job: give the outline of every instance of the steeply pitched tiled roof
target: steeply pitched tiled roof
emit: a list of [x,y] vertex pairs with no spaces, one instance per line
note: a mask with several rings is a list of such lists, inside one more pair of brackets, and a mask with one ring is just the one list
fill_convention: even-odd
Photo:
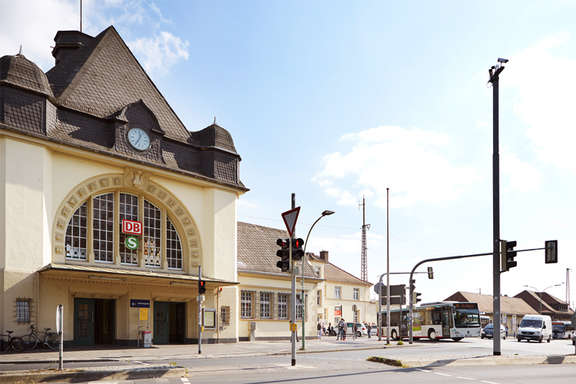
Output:
[[370,282],[364,281],[348,272],[329,262],[325,265],[325,280],[330,281],[339,282],[351,284],[357,284],[370,286],[372,285]]
[[[238,222],[237,227],[237,240],[238,254],[237,267],[239,272],[259,272],[275,274],[282,276],[288,276],[288,274],[280,271],[276,265],[280,258],[275,254],[279,248],[276,244],[277,238],[289,238],[287,231],[243,222]],[[307,264],[305,262],[305,276],[310,277],[315,277]]]
[[[532,314],[537,314],[537,312],[532,309],[533,308],[520,298],[505,296],[501,296],[500,300],[501,302],[501,309],[502,313],[519,315]],[[460,296],[463,297],[466,302],[474,302],[478,304],[479,310],[480,312],[489,313],[493,313],[493,299],[492,295],[485,295],[469,292],[459,291],[444,300],[448,301],[452,300],[461,301],[454,297]]]
[[46,76],[42,70],[38,66],[21,54],[14,55],[7,55],[0,58],[0,82],[3,82],[34,91],[49,96],[53,95]]
[[[196,132],[188,131],[113,27],[109,27],[95,37],[76,31],[60,31],[56,34],[53,54],[57,63],[46,75],[33,63],[21,55],[0,57],[0,87],[7,89],[0,93],[0,129],[8,129],[50,141],[173,171],[206,181],[243,191],[248,190],[239,179],[239,167],[240,157],[236,151],[232,137],[226,129],[214,124]],[[150,147],[144,151],[137,151],[128,143],[127,132],[134,127],[143,128],[150,134]],[[18,106],[7,111],[2,109],[2,105],[7,101]]]
[[162,130],[166,132],[166,136],[184,142],[188,142],[190,138],[190,133],[183,124],[135,58],[120,36],[113,27],[109,27],[82,47],[67,56],[47,73],[48,79],[56,91],[58,104],[102,118],[110,117],[129,104],[142,100],[156,116]]

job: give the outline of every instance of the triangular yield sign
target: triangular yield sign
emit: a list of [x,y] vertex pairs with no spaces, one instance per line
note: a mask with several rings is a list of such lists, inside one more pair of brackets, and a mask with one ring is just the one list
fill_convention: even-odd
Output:
[[293,235],[298,216],[299,215],[300,207],[297,207],[293,209],[282,213],[282,217],[291,238]]

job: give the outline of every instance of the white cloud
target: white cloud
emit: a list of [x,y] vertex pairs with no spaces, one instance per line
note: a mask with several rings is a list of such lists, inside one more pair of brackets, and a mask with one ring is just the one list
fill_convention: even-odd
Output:
[[[83,31],[91,35],[96,35],[108,26],[113,25],[124,34],[133,35],[133,27],[146,24],[149,35],[136,39],[129,45],[147,70],[166,74],[170,67],[179,61],[188,59],[188,42],[166,31],[161,31],[162,24],[168,24],[172,22],[165,17],[154,2],[142,0],[115,0],[97,1],[83,1]],[[0,56],[18,53],[22,44],[22,53],[46,71],[55,64],[50,50],[54,45],[54,37],[59,30],[78,30],[80,21],[79,12],[79,4],[77,0],[49,0],[35,1],[33,5],[25,1],[0,0]]]
[[573,145],[576,140],[576,119],[574,113],[574,100],[573,91],[576,87],[576,60],[556,53],[563,50],[573,51],[573,42],[568,34],[560,34],[543,40],[511,57],[505,76],[506,84],[515,88],[518,96],[514,103],[514,110],[527,127],[527,135],[539,160],[545,163],[576,172],[576,152]]
[[51,48],[54,44],[53,38],[58,30],[79,29],[79,7],[77,1],[69,0],[46,0],[34,2],[33,7],[29,2],[23,1],[0,0],[0,52],[0,56],[18,53],[20,45],[22,45],[22,53],[45,70],[53,66],[53,59],[51,55]]
[[346,153],[337,152],[328,154],[323,158],[323,168],[313,179],[329,195],[336,198],[340,205],[355,205],[361,193],[372,193],[376,198],[376,204],[382,207],[386,205],[386,187],[390,187],[390,191],[394,196],[395,206],[409,206],[422,202],[434,202],[454,200],[473,183],[479,180],[479,174],[471,166],[458,166],[446,155],[452,143],[448,135],[436,132],[390,126],[379,127],[345,135],[340,139],[346,143],[350,143],[350,150]]
[[151,38],[141,38],[128,43],[129,46],[134,53],[141,61],[145,69],[150,72],[157,72],[165,74],[171,66],[182,60],[187,60],[189,56],[188,48],[189,42],[181,39],[168,32],[163,31]]
[[522,192],[538,190],[541,184],[542,174],[532,163],[521,160],[518,156],[511,151],[506,150],[502,151],[501,162],[501,171],[503,175],[504,187],[513,190]]

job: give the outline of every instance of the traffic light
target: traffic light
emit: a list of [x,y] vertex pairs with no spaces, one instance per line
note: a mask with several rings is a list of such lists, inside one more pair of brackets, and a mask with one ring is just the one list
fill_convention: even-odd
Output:
[[199,294],[201,295],[205,294],[206,290],[206,281],[200,279],[198,282],[198,286]]
[[557,263],[558,261],[557,248],[557,240],[551,240],[549,241],[545,241],[545,263]]
[[415,284],[416,280],[415,279],[411,279],[410,282],[410,286],[409,288],[411,292],[413,292],[415,288]]
[[427,269],[428,277],[429,279],[433,279],[434,278],[433,271],[433,267],[428,267]]
[[282,272],[286,272],[289,271],[290,267],[289,243],[289,239],[277,239],[276,244],[282,248],[276,251],[276,255],[282,259],[276,263],[277,267],[281,269]]
[[413,292],[413,304],[415,304],[421,301],[421,297],[420,299],[421,293],[417,292]]
[[292,248],[292,259],[297,261],[302,259],[304,256],[304,252],[302,248],[304,244],[304,243],[303,239],[299,238],[295,239],[292,239],[292,243],[293,247]]
[[501,265],[501,272],[505,272],[512,268],[517,266],[517,262],[514,259],[518,253],[514,249],[518,243],[516,241],[512,241],[500,240]]

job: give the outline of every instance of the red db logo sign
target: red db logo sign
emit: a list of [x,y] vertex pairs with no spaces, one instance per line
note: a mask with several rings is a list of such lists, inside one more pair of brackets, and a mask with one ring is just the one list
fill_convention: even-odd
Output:
[[127,220],[123,220],[122,223],[122,232],[126,234],[142,235],[142,226],[141,222],[137,221]]

